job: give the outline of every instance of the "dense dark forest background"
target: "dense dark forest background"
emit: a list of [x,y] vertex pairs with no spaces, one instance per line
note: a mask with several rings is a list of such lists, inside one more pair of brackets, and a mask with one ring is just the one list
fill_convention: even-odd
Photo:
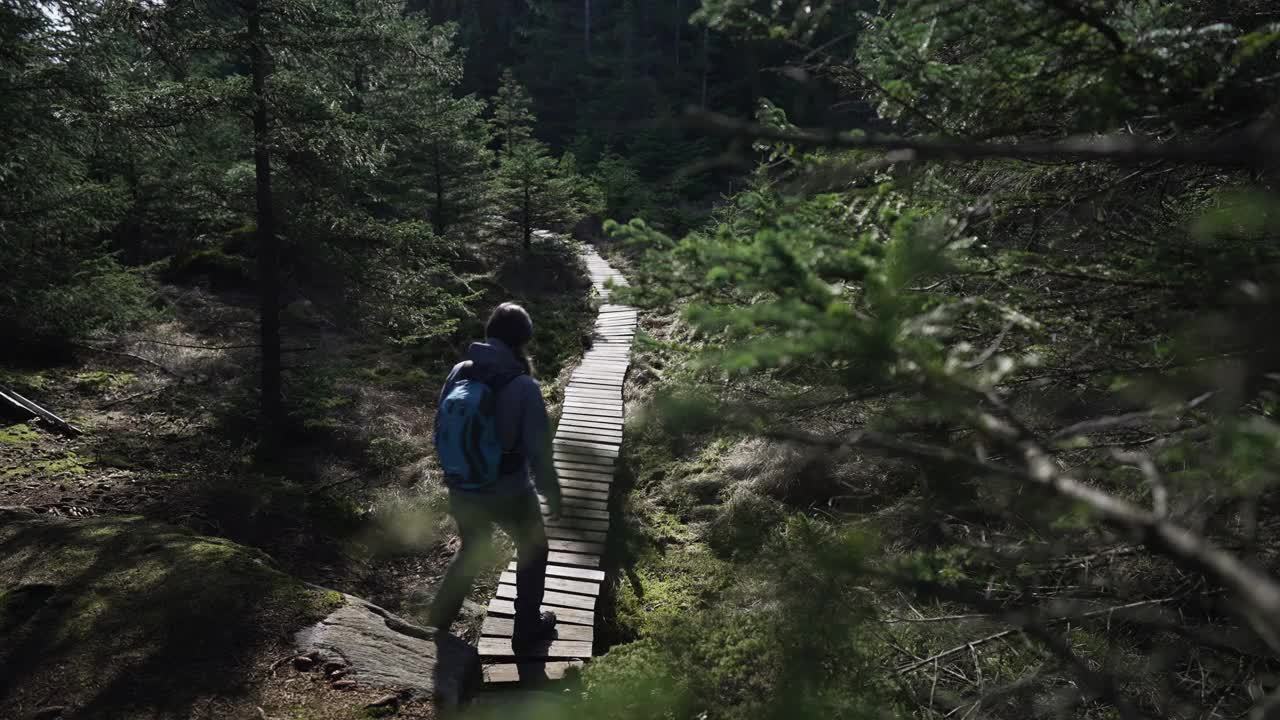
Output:
[[[80,432],[16,417],[0,433],[0,504],[105,524],[136,516],[267,551],[287,574],[371,598],[412,618],[423,608],[455,541],[428,438],[437,383],[495,302],[513,297],[531,309],[539,330],[533,354],[553,410],[568,366],[589,343],[593,300],[574,243],[593,242],[632,282],[614,297],[642,308],[643,333],[626,390],[629,412],[609,560],[619,569],[596,640],[601,651],[552,714],[607,717],[1280,718],[1280,458],[1276,168],[1280,159],[1280,10],[1268,0],[918,0],[826,2],[779,0],[182,0],[147,2],[6,0],[0,14],[0,384],[57,407]],[[129,568],[151,542],[104,546],[94,530],[75,542],[9,533],[0,529],[0,710],[28,713],[58,698],[94,717],[229,717],[227,707],[274,716],[349,717],[354,699],[287,692],[260,671],[310,606],[282,584],[251,608],[229,599],[195,607],[261,644],[169,643],[172,627],[218,625],[85,598],[146,597]],[[197,553],[145,580],[167,588],[205,563]],[[175,689],[172,679],[205,675],[246,681]],[[103,620],[132,617],[132,635]]]

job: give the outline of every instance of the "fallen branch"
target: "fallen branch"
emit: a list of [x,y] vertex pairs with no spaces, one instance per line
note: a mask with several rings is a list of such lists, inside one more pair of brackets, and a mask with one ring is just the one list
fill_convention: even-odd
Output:
[[124,357],[138,361],[156,368],[169,375],[175,377],[182,378],[183,376],[175,371],[159,363],[144,357],[131,353],[121,351],[111,350],[87,344],[79,343],[74,343],[73,346],[83,349],[109,355]]
[[[901,676],[932,662],[943,659],[981,644],[1016,633],[1025,631],[1032,623],[1023,620],[1015,627],[973,640],[906,665],[895,670],[895,674]],[[1112,615],[1118,612],[1140,607],[1168,603],[1176,597],[1167,597],[1158,599],[1138,601],[1118,606],[1109,607],[1082,613],[1073,613],[1065,616],[1040,619],[1045,624],[1085,619],[1107,615]],[[1004,614],[1006,618],[1017,618],[1018,612]],[[998,617],[995,614],[977,617]]]
[[1142,411],[1093,419],[1076,423],[1053,433],[1052,438],[1057,439],[1089,434],[1126,427],[1163,416],[1175,417],[1202,404],[1215,395],[1214,390],[1202,394],[1185,403]]

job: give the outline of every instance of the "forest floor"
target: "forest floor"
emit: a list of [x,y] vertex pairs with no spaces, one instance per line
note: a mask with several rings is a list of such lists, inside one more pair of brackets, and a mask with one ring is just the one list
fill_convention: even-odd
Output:
[[[196,283],[161,286],[167,309],[163,320],[129,335],[85,344],[70,361],[46,367],[0,368],[0,381],[65,417],[85,432],[72,438],[28,422],[0,423],[0,507],[18,507],[71,523],[105,523],[136,516],[264,552],[288,576],[365,598],[416,622],[457,543],[447,517],[430,447],[430,425],[439,383],[462,349],[443,345],[413,352],[338,326],[318,305],[299,299],[286,308],[285,348],[307,348],[286,354],[286,398],[291,414],[287,453],[268,465],[255,458],[253,415],[256,361],[254,300],[248,292]],[[495,262],[474,320],[463,325],[478,328],[491,304],[511,298],[527,306],[538,324],[534,352],[549,402],[557,400],[559,372],[590,342],[590,289],[571,244],[544,243],[528,256],[507,251]],[[226,691],[173,715],[157,710],[156,717],[255,717],[259,706],[268,717],[349,717],[382,690],[333,690],[319,674],[298,674],[287,666],[271,672],[294,628],[264,624],[239,631],[266,636],[254,651],[230,657],[218,672],[235,680]],[[52,687],[25,707],[61,705],[81,692]],[[479,583],[474,598],[482,604],[493,583]],[[429,711],[402,706],[401,718]],[[13,578],[0,571],[0,591]],[[0,592],[0,612],[12,596]],[[14,697],[0,692],[0,709]],[[454,631],[469,633],[466,617]],[[85,674],[105,680],[114,673]]]

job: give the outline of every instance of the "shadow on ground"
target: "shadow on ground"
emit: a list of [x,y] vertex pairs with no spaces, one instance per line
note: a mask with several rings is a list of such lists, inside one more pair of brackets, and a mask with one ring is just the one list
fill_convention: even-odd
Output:
[[342,601],[339,595],[312,589],[272,568],[266,555],[224,540],[199,536],[136,517],[72,521],[0,510],[0,660],[0,717],[28,717],[40,709],[62,706],[66,718],[176,718],[221,717],[249,692],[245,673],[263,651],[279,646],[295,629],[320,618]]

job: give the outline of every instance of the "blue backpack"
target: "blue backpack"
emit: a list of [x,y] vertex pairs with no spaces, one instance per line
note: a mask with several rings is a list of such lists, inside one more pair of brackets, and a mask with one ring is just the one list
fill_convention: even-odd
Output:
[[520,456],[503,450],[497,427],[497,394],[508,383],[523,373],[486,376],[469,362],[460,372],[439,405],[435,425],[435,444],[447,486],[453,489],[469,491],[484,491],[494,485],[502,474],[514,471]]

